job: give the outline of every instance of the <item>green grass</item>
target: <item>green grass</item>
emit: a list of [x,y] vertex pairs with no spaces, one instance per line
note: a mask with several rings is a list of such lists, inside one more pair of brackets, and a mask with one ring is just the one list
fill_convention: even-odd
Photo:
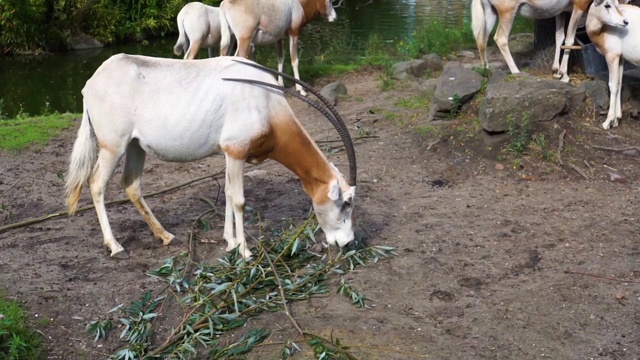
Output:
[[39,359],[41,352],[41,340],[39,335],[28,327],[27,322],[27,316],[25,310],[15,301],[9,300],[0,295],[0,360]]
[[51,137],[55,136],[62,130],[71,127],[73,123],[72,119],[80,117],[80,114],[70,114],[55,114],[32,117],[21,115],[14,119],[0,120],[0,149],[15,151],[24,149],[34,144],[46,145]]

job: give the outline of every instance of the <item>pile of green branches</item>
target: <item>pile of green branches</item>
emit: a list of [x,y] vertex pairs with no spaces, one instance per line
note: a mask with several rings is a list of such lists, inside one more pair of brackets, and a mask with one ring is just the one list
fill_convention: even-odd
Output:
[[[166,288],[158,294],[144,293],[139,300],[134,301],[127,307],[120,305],[110,312],[120,311],[123,316],[119,320],[123,328],[119,338],[126,344],[112,355],[110,359],[190,359],[207,353],[207,359],[230,359],[249,352],[269,337],[270,329],[253,328],[233,343],[221,343],[220,336],[234,329],[244,326],[249,318],[264,312],[284,311],[300,334],[297,338],[282,344],[281,358],[285,359],[301,349],[295,341],[307,343],[317,359],[356,359],[348,350],[349,346],[341,345],[339,339],[328,339],[303,331],[288,311],[287,304],[329,292],[328,281],[331,277],[339,277],[365,263],[395,254],[393,248],[384,246],[365,247],[358,241],[350,247],[342,250],[333,258],[323,254],[323,248],[314,237],[319,228],[313,215],[300,226],[292,227],[273,238],[261,237],[253,259],[246,261],[235,251],[218,260],[218,264],[202,264],[191,261],[188,253],[167,259],[164,265],[148,274],[166,282]],[[177,301],[184,312],[179,317],[179,323],[160,345],[152,344],[151,339],[156,322],[166,301]],[[356,307],[368,307],[367,300],[364,294],[347,284],[343,277],[337,291],[348,298]],[[111,318],[91,322],[86,329],[93,333],[96,341],[105,336],[114,325]],[[206,227],[202,217],[193,222]],[[167,296],[169,292],[176,296]]]

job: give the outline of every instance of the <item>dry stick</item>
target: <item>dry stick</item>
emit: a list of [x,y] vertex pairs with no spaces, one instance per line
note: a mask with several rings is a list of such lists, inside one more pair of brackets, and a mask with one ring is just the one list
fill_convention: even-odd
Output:
[[589,178],[584,171],[577,166],[573,164],[568,162],[567,165],[573,169],[582,176],[586,179],[588,180]]
[[636,283],[640,283],[640,281],[635,280],[621,279],[603,276],[595,274],[577,271],[567,270],[563,272],[569,274],[582,275],[597,278],[608,280],[621,282]]
[[566,134],[567,130],[563,130],[561,134],[559,136],[559,142],[557,150],[557,154],[560,165],[563,166],[563,163],[561,157],[561,152],[563,151],[564,145],[564,138]]
[[629,146],[620,148],[604,147],[605,146],[592,145],[593,148],[617,152],[622,152],[630,150],[635,150],[640,152],[640,147],[634,146]]
[[[30,219],[0,227],[0,233],[12,229],[26,226],[41,222],[50,219],[63,216],[68,215],[68,210],[63,212],[54,213]],[[144,195],[144,197],[151,197],[169,192],[174,190],[191,184],[211,177],[217,177],[225,171],[223,170],[217,173],[208,175],[198,178],[189,181],[163,190]],[[121,204],[129,201],[128,197],[107,202],[105,205]],[[75,213],[83,212],[94,208],[94,205],[90,205],[77,209]]]

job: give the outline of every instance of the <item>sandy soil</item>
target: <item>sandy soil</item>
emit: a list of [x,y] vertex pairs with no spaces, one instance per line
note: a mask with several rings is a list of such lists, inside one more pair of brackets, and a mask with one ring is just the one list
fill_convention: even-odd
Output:
[[[639,144],[640,123],[626,117],[617,129],[605,131],[598,128],[603,116],[595,116],[590,106],[537,128],[545,133],[549,149],[556,152],[559,134],[566,129],[561,160],[543,161],[538,150],[517,159],[500,150],[506,140],[496,142],[479,133],[472,118],[477,114],[477,103],[466,108],[461,117],[427,129],[425,106],[400,107],[398,101],[419,95],[413,83],[398,84],[392,91],[380,92],[380,74],[374,71],[347,75],[341,78],[351,94],[338,105],[355,138],[365,134],[372,136],[355,141],[360,171],[356,207],[359,230],[371,245],[395,246],[400,255],[368,266],[347,276],[352,285],[364,292],[374,306],[369,309],[357,309],[337,294],[291,305],[294,316],[301,326],[317,333],[339,337],[361,359],[640,359],[640,240],[638,218],[640,176],[638,154],[599,149],[593,145],[617,148]],[[220,184],[211,179],[147,200],[157,217],[180,240],[167,248],[155,239],[130,202],[108,208],[113,231],[131,256],[125,260],[113,260],[102,246],[102,236],[94,210],[0,233],[0,283],[8,295],[24,302],[34,323],[45,336],[49,359],[96,359],[108,357],[119,345],[115,339],[95,343],[83,327],[119,304],[138,298],[145,289],[158,289],[163,285],[144,274],[187,248],[185,242],[192,220],[208,207],[199,197],[217,198]],[[76,128],[64,132],[47,146],[22,152],[0,154],[0,226],[63,210],[63,183],[57,174],[65,171]],[[304,219],[311,206],[296,177],[279,164],[269,161],[246,170],[264,169],[267,175],[246,181],[246,200],[268,224]],[[143,179],[144,192],[152,192],[223,169],[222,156],[186,164],[169,164],[148,158]],[[334,140],[338,136],[317,112],[298,101],[290,100],[294,109],[316,141]],[[217,242],[196,244],[199,260],[212,260],[223,254],[222,218],[206,235]],[[263,314],[255,322],[272,325],[275,339],[285,339],[296,332],[283,313]],[[111,181],[107,199],[125,196],[117,181]],[[250,359],[271,359],[279,355],[265,350],[246,356]],[[343,152],[328,156],[344,171],[347,164]],[[582,169],[587,179],[568,166],[569,162]],[[81,205],[91,203],[86,190]]]

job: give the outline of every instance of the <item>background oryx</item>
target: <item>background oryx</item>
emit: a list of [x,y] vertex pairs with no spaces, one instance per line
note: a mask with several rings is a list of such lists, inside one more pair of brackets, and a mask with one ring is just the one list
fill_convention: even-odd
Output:
[[[209,57],[213,57],[217,55],[214,50],[220,46],[221,37],[219,8],[206,5],[200,2],[190,2],[181,9],[177,16],[177,22],[179,33],[179,37],[174,47],[174,53],[177,55],[184,53],[184,59],[194,59],[201,47],[207,48]],[[235,37],[230,37],[230,47],[235,46]]]
[[595,0],[589,10],[586,25],[587,34],[600,53],[604,55],[608,66],[609,77],[610,103],[607,118],[602,125],[604,129],[609,129],[610,125],[617,128],[619,120],[622,116],[621,103],[621,94],[624,66],[625,59],[640,67],[640,8],[632,5],[622,5],[616,0]]
[[[220,14],[222,39],[221,44],[221,55],[229,55],[228,48],[231,40],[231,34],[235,34],[238,44],[238,49],[235,55],[242,57],[250,56],[250,47],[251,43],[259,45],[276,44],[278,60],[278,70],[282,73],[284,61],[283,39],[289,37],[290,56],[295,78],[300,80],[298,66],[298,38],[303,27],[319,15],[324,17],[331,21],[336,20],[337,16],[330,0],[225,0],[220,7],[222,11]],[[297,83],[296,88],[301,94],[306,95],[306,91]],[[280,76],[277,81],[282,85],[283,81]]]
[[[508,45],[509,36],[515,17],[517,13],[525,17],[533,19],[556,18],[556,43],[555,54],[552,69],[562,81],[569,82],[569,77],[567,72],[570,50],[564,50],[562,64],[559,63],[562,44],[569,46],[573,45],[578,25],[578,22],[593,0],[472,0],[471,6],[472,20],[472,27],[482,64],[487,65],[486,49],[489,36],[497,19],[499,23],[494,39],[510,70],[514,74],[519,72],[510,52]],[[564,12],[572,12],[565,38],[565,21]]]

